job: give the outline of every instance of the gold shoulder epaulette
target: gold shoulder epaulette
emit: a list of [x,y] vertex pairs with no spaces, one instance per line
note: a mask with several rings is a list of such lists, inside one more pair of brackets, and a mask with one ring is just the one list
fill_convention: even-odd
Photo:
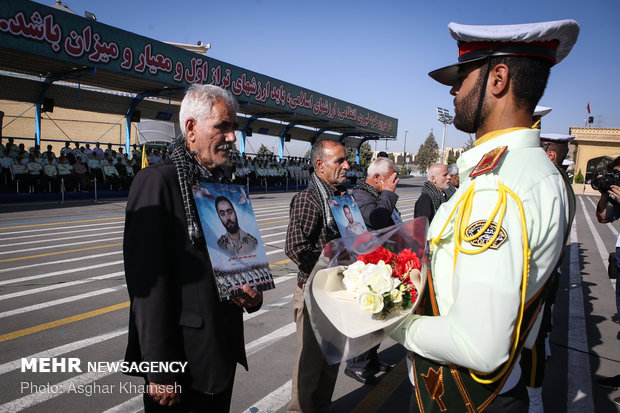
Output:
[[506,150],[508,146],[501,146],[492,150],[484,155],[469,175],[469,177],[475,177],[482,174],[486,173],[492,170],[496,167]]

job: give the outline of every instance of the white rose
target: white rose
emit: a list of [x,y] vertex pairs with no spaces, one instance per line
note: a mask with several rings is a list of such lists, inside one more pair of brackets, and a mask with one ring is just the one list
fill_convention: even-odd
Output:
[[356,294],[365,288],[364,281],[363,272],[366,264],[360,261],[357,261],[353,264],[349,265],[347,269],[343,273],[343,282],[347,290]]
[[402,301],[402,292],[398,289],[394,288],[390,293],[390,297],[392,302],[394,303],[398,303]]
[[374,314],[378,313],[382,310],[384,306],[383,299],[381,295],[370,292],[362,292],[358,297],[358,302],[362,311],[366,313]]
[[394,287],[394,285],[391,266],[384,264],[381,260],[378,265],[371,264],[367,265],[363,274],[364,280],[364,286],[368,287],[373,292],[377,294],[382,294],[391,291]]

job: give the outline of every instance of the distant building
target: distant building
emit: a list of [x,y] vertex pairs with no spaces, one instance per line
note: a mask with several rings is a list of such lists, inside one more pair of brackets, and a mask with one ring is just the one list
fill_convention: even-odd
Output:
[[568,160],[569,159],[574,161],[574,174],[576,177],[580,170],[585,179],[585,184],[574,184],[573,187],[576,193],[593,192],[598,193],[590,188],[590,180],[605,171],[608,165],[618,156],[620,156],[620,128],[578,127],[569,127],[569,135],[576,137],[569,146]]
[[[401,166],[403,165],[404,153],[402,152],[388,152],[388,155],[392,155],[394,157],[394,161],[397,166]],[[406,164],[413,164],[414,160],[415,154],[414,154],[407,152],[406,155]],[[374,150],[376,151],[372,151],[373,155],[372,160],[376,159],[379,152],[386,152],[383,150],[384,151],[378,150]]]
[[459,158],[464,151],[464,149],[463,148],[459,148],[445,147],[444,149],[444,153],[443,160],[444,158],[444,163],[447,164],[447,162],[448,158],[452,157]]

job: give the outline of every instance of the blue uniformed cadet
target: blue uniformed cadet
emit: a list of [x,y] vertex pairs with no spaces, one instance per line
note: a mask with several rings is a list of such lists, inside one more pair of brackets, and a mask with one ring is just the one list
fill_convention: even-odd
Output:
[[459,63],[428,73],[432,78],[451,87],[455,108],[454,125],[463,132],[476,134],[474,146],[459,158],[460,187],[450,200],[439,208],[429,228],[431,274],[428,279],[425,315],[410,315],[392,336],[414,353],[416,404],[411,409],[427,412],[451,411],[528,412],[528,398],[517,361],[523,345],[531,349],[538,331],[541,317],[540,311],[548,288],[547,281],[559,261],[570,226],[569,199],[564,179],[540,147],[539,130],[531,128],[534,110],[544,91],[551,67],[567,56],[577,39],[580,26],[572,20],[503,26],[470,26],[451,23],[449,29],[459,46]]

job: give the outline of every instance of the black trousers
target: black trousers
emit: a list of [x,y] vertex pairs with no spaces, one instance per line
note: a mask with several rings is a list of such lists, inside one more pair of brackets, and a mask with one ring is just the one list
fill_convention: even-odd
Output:
[[346,361],[346,367],[350,369],[354,369],[365,370],[369,368],[379,368],[379,360],[378,356],[377,351],[380,345],[378,345],[363,353]]
[[234,376],[227,388],[221,393],[211,395],[183,386],[180,396],[180,402],[169,407],[160,405],[156,402],[146,393],[143,394],[143,400],[145,409],[145,413],[196,413],[200,412],[211,413],[228,413],[230,409],[234,379]]

